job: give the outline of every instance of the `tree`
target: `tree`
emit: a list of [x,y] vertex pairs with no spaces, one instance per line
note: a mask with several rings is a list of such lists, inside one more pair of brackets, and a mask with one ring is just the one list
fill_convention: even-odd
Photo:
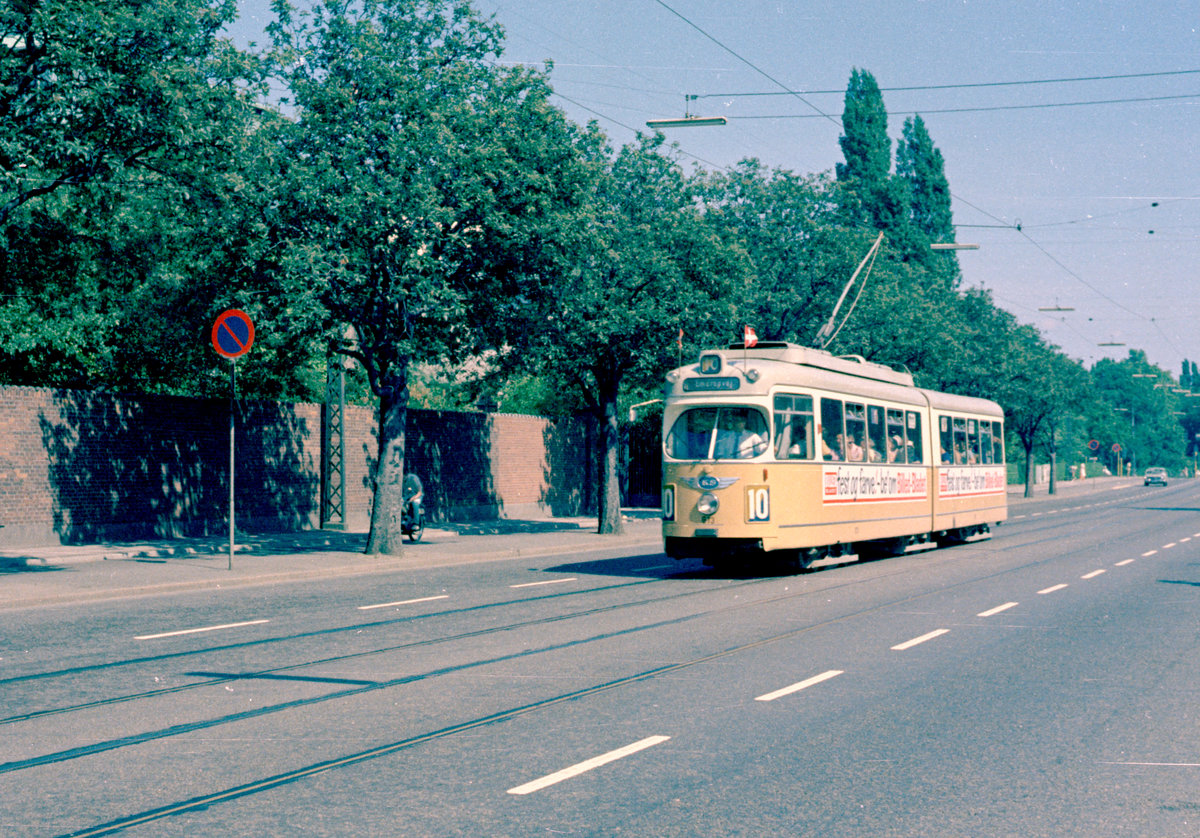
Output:
[[540,74],[498,66],[500,30],[477,15],[466,0],[328,0],[301,14],[281,0],[274,5],[278,19],[270,30],[295,117],[284,143],[288,155],[284,276],[293,298],[322,309],[330,343],[362,363],[378,402],[379,446],[368,553],[398,553],[401,549],[400,519],[409,371],[414,361],[461,357],[481,350],[495,323],[506,323],[508,310],[527,304],[515,290],[528,262],[534,266],[556,204],[572,202],[578,182],[574,127],[548,103],[549,89]]
[[853,68],[844,99],[843,130],[839,142],[845,162],[836,164],[835,171],[838,182],[844,187],[839,200],[846,220],[850,225],[864,225],[879,230],[889,231],[893,241],[905,241],[904,251],[908,252],[906,227],[908,214],[907,197],[903,184],[891,176],[891,142],[887,133],[888,116],[878,84],[870,72]]
[[919,240],[914,243],[914,256],[947,288],[956,288],[960,275],[957,258],[953,253],[934,253],[927,247],[930,242],[948,243],[955,240],[949,184],[945,174],[943,156],[932,140],[921,117],[917,115],[906,119],[903,128],[903,137],[897,146],[896,163],[897,177],[907,187],[910,225]]
[[725,244],[698,210],[691,186],[676,163],[664,153],[661,134],[623,147],[614,157],[592,157],[605,165],[597,173],[587,222],[578,226],[587,236],[577,239],[575,250],[563,251],[558,274],[541,277],[546,284],[527,295],[542,302],[528,331],[530,360],[548,376],[574,385],[599,423],[601,488],[598,529],[602,534],[622,531],[618,467],[620,446],[619,399],[625,390],[656,385],[676,361],[676,338],[682,328],[689,343],[707,344],[719,335],[732,335],[732,291],[743,286],[745,266],[740,249]]
[[203,390],[206,380],[196,374],[213,310],[212,285],[221,277],[229,283],[229,209],[245,204],[244,196],[258,76],[254,61],[220,37],[220,29],[234,17],[236,3],[210,0],[139,0],[122,4],[52,1],[5,4],[0,11],[0,289],[0,356],[4,379],[15,383],[82,387],[111,386],[179,392]]

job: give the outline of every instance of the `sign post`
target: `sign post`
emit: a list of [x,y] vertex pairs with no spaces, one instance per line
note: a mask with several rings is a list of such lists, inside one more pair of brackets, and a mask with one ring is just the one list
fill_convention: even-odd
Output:
[[228,569],[232,570],[233,556],[235,544],[235,420],[236,398],[236,360],[250,350],[254,340],[254,327],[250,318],[245,312],[231,308],[218,316],[212,331],[212,343],[217,353],[230,360],[231,378],[229,422],[229,550]]

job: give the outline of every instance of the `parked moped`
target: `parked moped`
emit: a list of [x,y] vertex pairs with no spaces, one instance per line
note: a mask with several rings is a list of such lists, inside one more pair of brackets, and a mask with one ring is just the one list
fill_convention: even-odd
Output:
[[425,526],[425,515],[423,507],[423,484],[417,475],[409,473],[404,476],[402,485],[403,505],[401,521],[401,531],[415,543],[421,539]]

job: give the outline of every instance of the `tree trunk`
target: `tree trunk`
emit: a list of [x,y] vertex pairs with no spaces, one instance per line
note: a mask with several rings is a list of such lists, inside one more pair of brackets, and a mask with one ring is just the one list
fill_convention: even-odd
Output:
[[1057,455],[1056,446],[1052,446],[1049,453],[1050,472],[1048,494],[1053,495],[1057,494],[1057,484],[1056,471]]
[[601,487],[599,501],[598,532],[602,534],[619,534],[623,532],[623,525],[620,506],[619,460],[620,448],[620,432],[617,413],[617,388],[613,386],[601,394],[602,413],[600,425],[600,461]]
[[1025,444],[1026,459],[1025,464],[1025,488],[1024,497],[1029,498],[1034,496],[1034,475],[1033,444]]
[[365,552],[369,554],[400,555],[403,548],[402,515],[406,417],[409,393],[405,373],[394,376],[383,388],[379,403],[379,423],[378,456],[375,473],[375,482],[370,531]]

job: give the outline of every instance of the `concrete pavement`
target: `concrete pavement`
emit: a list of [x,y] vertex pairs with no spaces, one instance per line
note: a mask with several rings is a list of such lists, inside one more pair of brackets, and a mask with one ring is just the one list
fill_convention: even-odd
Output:
[[[365,574],[408,569],[465,564],[511,558],[633,549],[662,550],[661,526],[657,510],[627,510],[624,535],[597,535],[595,517],[495,521],[452,525],[427,529],[421,542],[406,545],[402,557],[364,556],[365,532],[315,531],[265,535],[238,534],[231,559],[227,536],[74,546],[46,545],[0,548],[0,608],[13,608],[209,588],[214,589],[336,575]],[[1141,485],[1141,478],[1095,478],[1059,484],[1059,496],[1067,497]],[[1031,501],[1022,497],[1023,486],[1009,487],[1009,503],[1015,507]],[[1046,498],[1046,486],[1037,486],[1033,500]]]
[[662,550],[661,524],[657,510],[630,510],[625,516],[625,532],[620,535],[598,535],[595,517],[515,521],[505,520],[427,528],[420,543],[406,543],[402,556],[365,556],[366,532],[315,531],[257,536],[238,534],[231,559],[228,536],[97,545],[8,547],[0,550],[0,608],[5,609],[201,589],[214,589],[315,578],[466,564],[512,558],[631,549]]

